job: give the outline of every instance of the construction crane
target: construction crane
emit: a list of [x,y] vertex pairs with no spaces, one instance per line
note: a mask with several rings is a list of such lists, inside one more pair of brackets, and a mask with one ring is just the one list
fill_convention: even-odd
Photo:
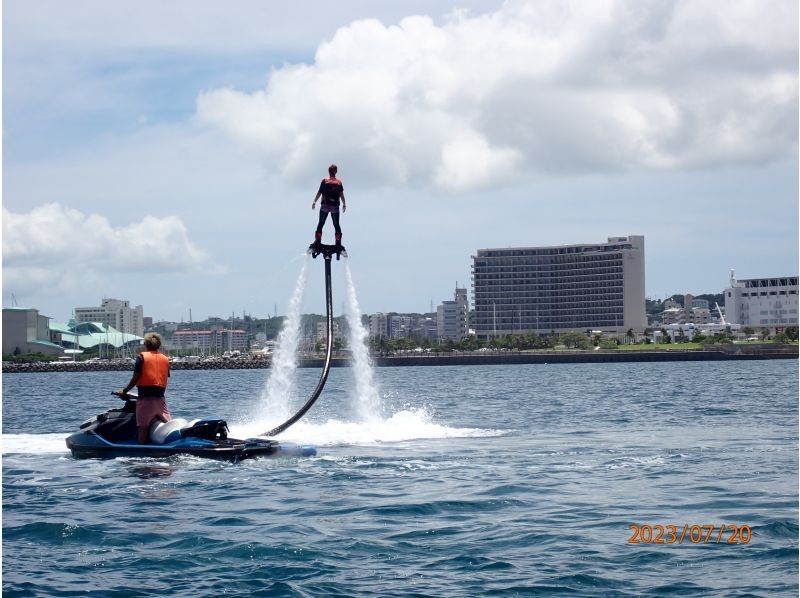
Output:
[[720,321],[722,325],[727,326],[728,324],[720,307],[718,303],[716,302],[715,301],[715,305],[720,317]]

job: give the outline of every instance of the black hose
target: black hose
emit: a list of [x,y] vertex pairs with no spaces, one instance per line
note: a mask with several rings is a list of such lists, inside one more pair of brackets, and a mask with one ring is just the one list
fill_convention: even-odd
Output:
[[267,436],[274,436],[279,434],[298,421],[311,407],[315,402],[321,393],[328,377],[332,355],[333,335],[332,297],[331,282],[331,255],[325,255],[326,308],[327,320],[327,332],[326,355],[322,373],[315,389],[311,396],[298,412],[286,421],[278,426],[270,430],[263,435]]

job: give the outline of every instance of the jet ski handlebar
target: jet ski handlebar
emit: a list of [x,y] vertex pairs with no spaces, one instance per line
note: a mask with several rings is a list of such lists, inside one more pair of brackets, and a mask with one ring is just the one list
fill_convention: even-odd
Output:
[[120,398],[125,401],[134,400],[138,399],[138,395],[131,393],[124,393],[120,391],[112,391],[111,394]]

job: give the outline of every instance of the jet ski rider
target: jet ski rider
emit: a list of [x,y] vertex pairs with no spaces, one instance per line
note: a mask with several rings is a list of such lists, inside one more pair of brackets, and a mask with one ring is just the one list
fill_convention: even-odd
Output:
[[342,213],[346,212],[346,202],[344,194],[342,181],[335,177],[339,168],[334,164],[331,164],[328,169],[329,177],[322,180],[318,191],[312,203],[312,210],[314,209],[318,199],[323,198],[320,205],[319,220],[315,235],[315,240],[312,246],[322,244],[322,230],[327,218],[330,213],[335,231],[335,239],[336,245],[341,245],[342,233],[339,222],[339,203],[341,199]]
[[129,383],[125,388],[115,392],[119,396],[124,397],[136,385],[138,389],[138,398],[136,402],[136,418],[138,430],[138,443],[143,444],[149,443],[149,427],[157,419],[163,422],[171,421],[171,416],[165,401],[165,391],[167,387],[170,373],[169,358],[158,351],[163,341],[157,333],[150,332],[144,336],[144,350],[136,358],[133,375]]

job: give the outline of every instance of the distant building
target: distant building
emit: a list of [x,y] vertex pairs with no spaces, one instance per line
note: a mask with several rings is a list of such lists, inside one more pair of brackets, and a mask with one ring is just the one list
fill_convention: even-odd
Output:
[[144,335],[143,310],[142,306],[131,307],[129,301],[110,298],[104,298],[100,307],[78,307],[74,309],[76,323],[89,322],[105,324],[119,331],[141,337]]
[[[315,338],[316,342],[327,343],[327,321],[324,320],[316,323],[316,331]],[[334,342],[341,341],[343,337],[341,331],[339,323],[335,319],[332,323],[333,339]]]
[[432,313],[416,317],[413,324],[412,335],[422,339],[436,340],[438,337],[438,331],[437,314]]
[[404,315],[392,314],[389,318],[389,332],[391,338],[408,338],[411,334],[414,319],[410,316]]
[[36,353],[40,353],[52,355],[63,353],[63,348],[59,344],[60,337],[56,332],[51,333],[49,326],[49,317],[41,315],[37,309],[29,308],[11,307],[13,308],[3,308],[2,331],[2,355]]
[[737,280],[731,270],[730,285],[725,291],[725,306],[726,322],[759,329],[765,328],[780,333],[785,327],[798,326],[798,277],[757,278],[753,279]]
[[369,337],[374,338],[381,339],[390,337],[389,324],[389,320],[387,314],[382,313],[377,313],[369,316]]
[[51,335],[57,334],[59,338],[59,344],[65,348],[79,351],[97,349],[100,356],[122,355],[139,349],[143,341],[141,336],[121,332],[106,324],[98,322],[86,322],[76,323],[73,319],[67,323],[49,322]]
[[454,294],[454,301],[445,301],[437,307],[437,330],[439,339],[461,340],[467,336],[468,326],[468,316],[469,310],[467,296],[467,289],[456,287]]
[[710,319],[710,311],[708,307],[708,301],[704,300],[696,299],[689,293],[684,296],[684,302],[683,306],[673,300],[666,300],[665,305],[666,309],[661,313],[663,325],[680,324],[691,324],[700,325],[709,323]]
[[558,246],[479,249],[473,257],[474,328],[477,336],[483,338],[512,334],[530,334],[571,331],[599,330],[611,332],[642,331],[646,328],[644,237],[633,235],[626,237],[609,237],[607,243]]
[[237,350],[242,351],[247,349],[247,333],[243,330],[228,330],[215,327],[209,330],[177,330],[172,335],[170,347],[177,350],[186,350],[190,349],[205,353],[212,352],[223,352],[227,350]]

